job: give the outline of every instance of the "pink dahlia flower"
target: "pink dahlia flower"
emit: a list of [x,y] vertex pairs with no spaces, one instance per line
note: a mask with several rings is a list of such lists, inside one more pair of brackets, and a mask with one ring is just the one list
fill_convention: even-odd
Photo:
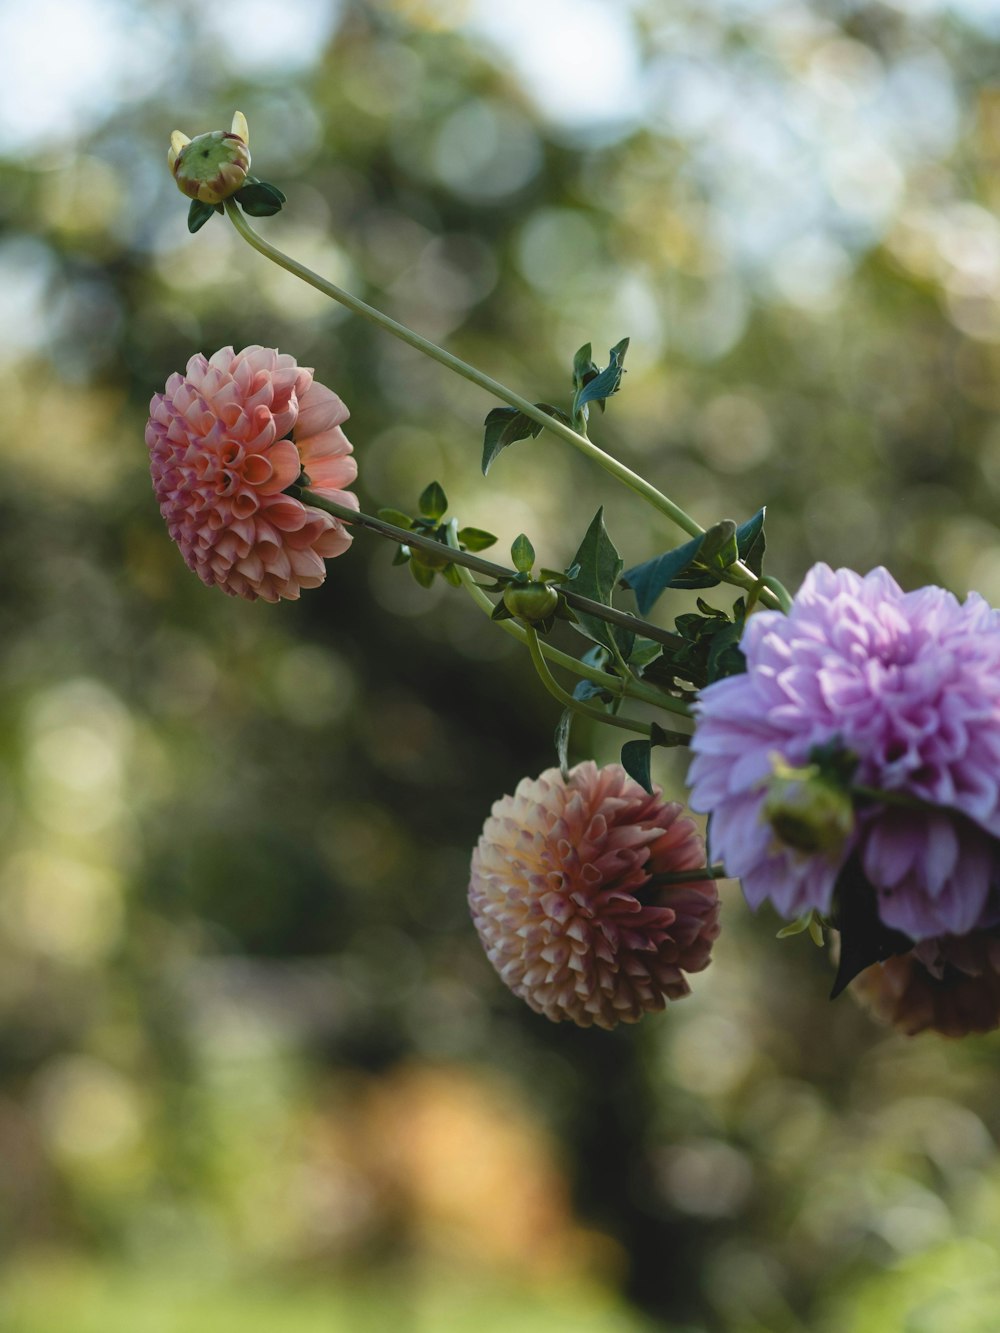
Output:
[[682,807],[645,792],[618,764],[599,769],[589,761],[574,768],[565,781],[557,768],[520,782],[514,794],[495,803],[472,859],[469,899],[473,920],[491,962],[510,989],[548,1019],[610,1029],[620,1021],[631,1022],[690,992],[685,973],[704,969],[719,931],[717,890],[713,879],[658,887],[651,876],[705,866],[704,844],[692,822],[681,815]]
[[929,1029],[953,1037],[992,1031],[1000,1026],[1000,938],[995,933],[976,931],[960,938],[941,937],[922,942],[912,951],[866,968],[855,980],[850,989],[862,1005],[887,1024],[910,1036]]
[[207,359],[199,353],[189,361],[184,375],[173,373],[163,394],[153,395],[146,432],[154,489],[169,530],[190,568],[209,586],[219,586],[228,594],[272,602],[299,597],[301,589],[317,587],[325,578],[324,560],[345,552],[353,538],[338,519],[283,493],[305,469],[312,491],[356,510],[357,498],[345,489],[358,475],[351,446],[341,427],[350,414],[338,395],[313,380],[313,372],[273,349],[251,346],[237,353],[228,346]]
[[[989,893],[998,880],[996,839],[1000,834],[1000,615],[974,592],[963,602],[936,586],[905,594],[881,567],[864,576],[819,564],[810,571],[788,615],[762,611],[749,620],[741,645],[746,657],[747,673],[715,682],[701,693],[690,775],[692,808],[711,813],[710,838],[713,854],[722,858],[729,873],[740,878],[752,907],[769,898],[782,916],[795,917],[811,908],[828,912],[840,869],[855,850],[875,891],[881,923],[915,940],[966,933],[996,920]],[[896,802],[862,801],[844,835],[820,853],[780,841],[764,807],[781,764],[805,766],[825,747],[839,748],[858,762],[851,782],[893,794]]]

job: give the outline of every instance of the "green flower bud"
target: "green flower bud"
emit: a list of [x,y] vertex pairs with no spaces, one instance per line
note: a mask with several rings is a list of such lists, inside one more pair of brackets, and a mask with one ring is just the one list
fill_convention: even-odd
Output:
[[559,600],[558,591],[543,582],[529,582],[521,584],[512,581],[503,591],[503,602],[510,614],[529,624],[534,624],[544,621],[556,611]]
[[773,757],[774,776],[768,782],[768,793],[763,806],[763,815],[782,844],[802,853],[834,856],[841,851],[854,830],[854,808],[849,793],[822,774],[817,764],[795,769],[778,756]]
[[238,191],[245,183],[251,160],[248,145],[248,129],[245,117],[238,111],[234,116],[231,131],[212,131],[190,139],[179,131],[173,131],[167,159],[179,189],[188,197],[208,205],[218,204]]

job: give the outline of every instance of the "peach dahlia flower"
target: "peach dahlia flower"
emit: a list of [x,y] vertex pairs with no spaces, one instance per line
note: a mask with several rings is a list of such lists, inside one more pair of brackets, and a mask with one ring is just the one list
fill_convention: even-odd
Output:
[[201,353],[191,358],[184,374],[172,374],[163,393],[153,395],[145,438],[149,449],[154,490],[169,531],[191,569],[209,586],[219,586],[228,594],[273,602],[298,598],[302,589],[320,586],[325,577],[324,560],[345,552],[353,538],[338,519],[283,493],[306,470],[311,490],[356,510],[357,498],[345,490],[358,475],[351,445],[340,426],[350,414],[338,395],[313,380],[313,372],[273,349],[252,346],[237,352],[228,346],[206,359]]
[[548,1019],[611,1029],[690,993],[685,973],[704,969],[719,931],[717,888],[712,879],[659,887],[651,875],[705,866],[705,847],[692,821],[682,817],[682,806],[648,794],[617,763],[600,769],[590,761],[576,766],[564,781],[558,769],[547,770],[537,780],[522,779],[514,794],[495,802],[472,859],[469,899],[473,920],[491,962],[511,990]]

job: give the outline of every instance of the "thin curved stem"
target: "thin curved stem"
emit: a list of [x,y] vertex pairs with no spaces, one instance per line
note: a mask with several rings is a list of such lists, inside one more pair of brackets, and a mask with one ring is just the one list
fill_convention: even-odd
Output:
[[649,737],[653,734],[650,724],[603,712],[579,701],[562,689],[549,670],[536,631],[530,627],[526,627],[528,648],[537,672],[543,684],[550,694],[565,707],[596,722],[610,725]]
[[[654,686],[647,685],[634,677],[626,680],[589,665],[539,639],[540,650],[550,662],[621,697],[631,697],[680,716],[690,717],[690,707],[681,700],[664,694]],[[492,616],[494,604],[475,581],[468,569],[456,563],[459,578],[472,599],[486,615]],[[503,631],[525,646],[529,643],[527,630],[513,618],[492,622]],[[454,520],[449,529],[449,546],[455,551]]]
[[[578,432],[486,374],[296,261],[260,236],[249,223],[233,198],[225,201],[227,215],[237,231],[250,246],[277,265],[323,293],[516,409],[587,456],[662,513],[690,536],[699,536],[706,530],[691,516],[643,478]],[[749,590],[758,585],[759,579],[741,562],[736,562],[721,576],[725,581]],[[768,605],[781,606],[781,597],[769,589],[761,594]]]

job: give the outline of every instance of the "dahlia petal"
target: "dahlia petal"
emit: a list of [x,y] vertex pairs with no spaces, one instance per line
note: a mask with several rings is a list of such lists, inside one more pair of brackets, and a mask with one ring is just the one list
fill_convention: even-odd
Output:
[[[685,913],[683,926],[674,934],[678,914],[668,890],[654,886],[645,865],[655,845],[657,873],[704,864],[705,848],[691,821],[678,818],[681,808],[645,792],[616,764],[600,770],[591,762],[575,768],[566,780],[554,769],[519,783],[514,795],[494,804],[473,857],[469,896],[473,919],[489,958],[506,984],[535,1010],[552,1020],[610,1028],[623,1021],[631,1022],[689,992],[681,969],[706,967],[718,927],[718,897],[714,881],[674,900]],[[559,873],[532,874],[523,849],[530,847],[536,864],[559,864]],[[539,917],[546,925],[540,934],[532,923]]]
[[886,569],[875,569],[865,576],[819,564],[808,573],[788,615],[765,611],[750,618],[741,643],[748,670],[707,687],[699,699],[690,775],[692,806],[711,814],[712,847],[743,880],[744,892],[755,906],[768,897],[782,914],[830,905],[831,866],[815,856],[804,869],[802,854],[787,854],[752,826],[775,755],[791,766],[806,764],[814,747],[836,744],[858,756],[857,781],[937,806],[937,812],[899,806],[865,807],[860,837],[865,871],[879,889],[882,919],[918,939],[946,930],[970,930],[992,906],[992,885],[998,878],[982,848],[1000,836],[1000,615],[974,594],[962,603],[942,589],[928,588],[905,594]]
[[[249,599],[297,598],[301,588],[317,586],[325,576],[323,561],[347,550],[352,538],[333,518],[282,494],[299,476],[303,460],[293,440],[279,438],[299,426],[300,399],[309,399],[318,420],[332,419],[334,394],[313,382],[312,372],[274,349],[252,346],[238,352],[227,346],[207,358],[199,353],[189,359],[185,374],[171,374],[164,393],[153,395],[145,433],[154,490],[169,531],[189,565],[207,585]],[[357,476],[347,437],[336,427],[317,435],[317,477],[341,503],[356,509],[357,499],[345,489]],[[341,403],[338,419],[347,419]]]

